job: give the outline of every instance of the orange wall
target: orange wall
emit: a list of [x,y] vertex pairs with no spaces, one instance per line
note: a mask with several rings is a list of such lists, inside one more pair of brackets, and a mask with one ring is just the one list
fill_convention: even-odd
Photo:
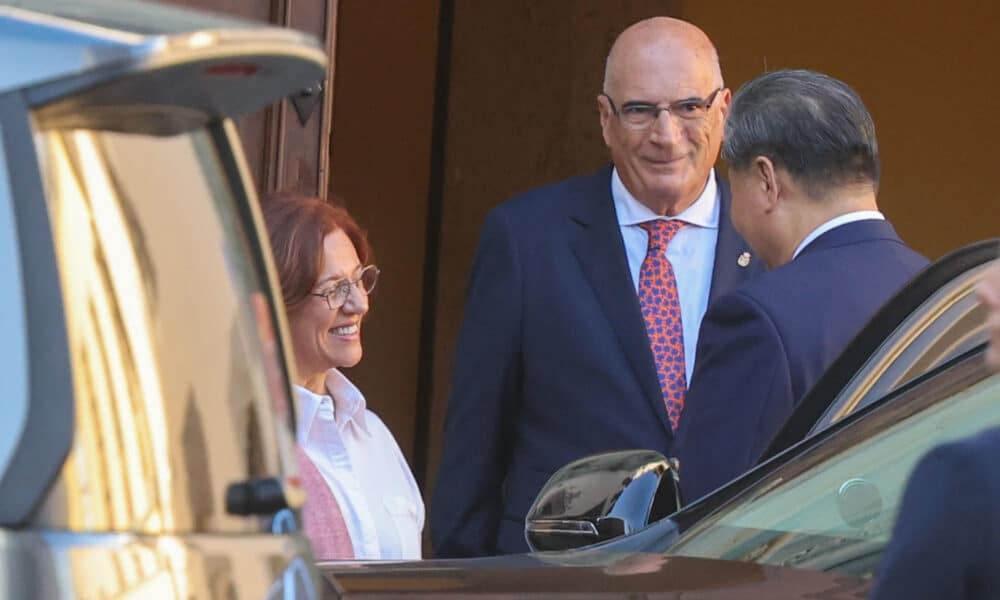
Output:
[[822,71],[848,82],[860,93],[874,117],[883,167],[879,204],[905,240],[933,259],[956,247],[1000,233],[1000,215],[994,210],[996,194],[992,168],[1000,152],[1000,115],[996,104],[1000,93],[1000,52],[995,43],[1000,14],[1000,3],[962,0],[949,3],[914,2],[902,0],[829,2],[759,1],[750,3],[686,1],[680,1],[678,15],[704,28],[718,46],[726,81],[732,88],[767,69],[808,68]]
[[364,328],[365,359],[347,373],[365,394],[370,406],[384,420],[408,458],[413,459],[416,420],[415,409],[417,385],[431,151],[431,134],[436,67],[438,12],[437,2],[409,2],[358,0],[341,0],[339,4],[330,167],[331,173],[330,192],[340,197],[359,223],[366,228],[382,273]]

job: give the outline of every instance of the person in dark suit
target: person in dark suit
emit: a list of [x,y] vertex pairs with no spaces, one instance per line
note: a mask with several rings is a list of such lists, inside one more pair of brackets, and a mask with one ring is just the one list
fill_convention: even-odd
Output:
[[[1000,597],[1000,479],[996,475],[994,466],[1000,454],[1000,428],[992,428],[973,437],[937,447],[922,458],[911,475],[902,499],[896,525],[876,574],[876,582],[871,596],[872,600],[991,599]],[[990,337],[985,361],[995,371],[1000,369],[1000,261],[996,261],[977,286],[977,295],[987,309],[987,329]]]
[[812,71],[775,71],[750,80],[735,95],[725,129],[723,157],[729,165],[733,193],[732,220],[770,270],[748,284],[713,301],[702,323],[695,367],[672,453],[679,461],[680,485],[685,502],[695,500],[752,467],[800,400],[869,318],[928,261],[905,245],[875,206],[880,170],[874,125],[860,98],[847,84]]
[[989,345],[987,351],[987,364],[995,370],[1000,370],[1000,259],[993,262],[976,288],[977,295],[982,304],[987,308],[987,330],[989,337]]
[[996,476],[995,465],[1000,453],[1000,428],[993,428],[970,438],[942,445],[932,450],[920,460],[909,480],[900,507],[899,517],[876,574],[876,582],[871,595],[872,600],[993,599],[1000,597],[1000,477]]
[[632,448],[669,449],[693,362],[697,329],[709,299],[736,287],[761,268],[729,223],[729,189],[713,170],[731,95],[723,83],[715,49],[702,31],[683,21],[658,17],[635,24],[620,35],[608,55],[603,92],[596,98],[603,135],[614,166],[523,194],[493,209],[484,223],[470,281],[463,324],[458,338],[440,469],[432,501],[431,530],[435,554],[440,557],[476,556],[527,551],[523,518],[542,484],[562,465],[591,453]]

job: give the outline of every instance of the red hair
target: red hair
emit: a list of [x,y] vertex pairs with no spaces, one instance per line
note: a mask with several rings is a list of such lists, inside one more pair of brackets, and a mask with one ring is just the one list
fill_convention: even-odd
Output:
[[343,231],[352,243],[362,264],[369,264],[372,253],[366,234],[345,209],[317,198],[291,192],[271,192],[261,196],[261,204],[286,308],[293,308],[308,297],[324,268],[324,238],[337,230]]

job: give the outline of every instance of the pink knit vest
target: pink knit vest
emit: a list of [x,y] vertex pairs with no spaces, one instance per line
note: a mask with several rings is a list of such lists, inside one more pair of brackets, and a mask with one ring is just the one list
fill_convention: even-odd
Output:
[[304,532],[310,542],[315,560],[326,560],[351,559],[355,558],[353,547],[342,512],[336,499],[320,472],[304,450],[296,443],[295,448],[299,464],[299,470],[302,486],[306,494],[306,501],[302,512]]

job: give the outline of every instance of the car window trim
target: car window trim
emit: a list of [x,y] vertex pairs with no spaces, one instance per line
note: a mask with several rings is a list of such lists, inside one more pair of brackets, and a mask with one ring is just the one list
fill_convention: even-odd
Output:
[[17,526],[29,520],[58,476],[72,446],[75,422],[74,391],[61,282],[46,198],[33,136],[30,110],[20,91],[0,95],[0,134],[4,148],[21,254],[26,326],[28,369],[28,411],[23,433],[6,469],[0,476],[0,525]]
[[276,349],[284,383],[283,387],[288,405],[287,424],[290,432],[295,432],[296,414],[293,400],[291,338],[284,312],[283,299],[277,295],[281,287],[269,244],[269,239],[252,176],[247,165],[238,131],[233,120],[227,118],[210,123],[206,128],[212,140],[234,197],[235,211],[247,233],[246,240],[252,256],[252,263],[262,284],[262,291],[267,297],[271,322],[275,325]]
[[[880,399],[818,433],[785,450],[725,485],[714,492],[691,503],[669,517],[678,524],[681,533],[685,532],[689,527],[720,510],[735,497],[810,450],[840,436],[841,431],[867,419],[875,412],[889,411],[895,414],[898,421],[924,409],[940,400],[934,390],[953,384],[956,378],[973,377],[982,380],[990,375],[983,358],[987,347],[985,342],[905,384]],[[926,394],[915,401],[907,401],[912,394]],[[845,438],[841,443],[849,443]],[[863,428],[858,431],[868,431]]]

